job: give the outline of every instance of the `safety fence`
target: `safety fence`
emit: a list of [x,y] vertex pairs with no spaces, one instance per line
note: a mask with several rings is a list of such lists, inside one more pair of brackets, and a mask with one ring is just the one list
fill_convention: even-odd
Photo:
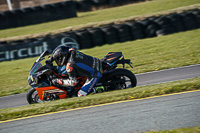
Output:
[[29,57],[33,57],[39,55],[42,51],[47,49],[52,50],[56,47],[61,44],[66,44],[65,40],[67,36],[68,37],[72,38],[78,42],[76,48],[82,49],[91,48],[96,46],[100,46],[106,44],[111,44],[119,42],[123,42],[146,38],[159,36],[164,35],[200,28],[200,9],[195,9],[187,11],[180,13],[172,13],[167,15],[159,16],[153,16],[142,20],[136,21],[135,20],[122,23],[123,24],[112,24],[104,26],[93,28],[87,28],[79,30],[64,32],[57,35],[50,35],[39,38],[35,38],[24,40],[20,40],[11,42],[5,41],[0,43],[0,61],[19,59]]
[[76,8],[76,4],[72,1],[67,1],[65,2],[61,2],[53,4],[47,4],[42,6],[38,6],[20,9],[15,10],[11,11],[0,12],[0,29],[4,29],[16,27],[31,25],[50,21],[63,19],[75,17],[77,16]]

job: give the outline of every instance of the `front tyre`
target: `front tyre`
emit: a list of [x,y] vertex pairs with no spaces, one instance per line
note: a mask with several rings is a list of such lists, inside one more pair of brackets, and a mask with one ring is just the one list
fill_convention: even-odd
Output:
[[27,100],[29,104],[40,103],[45,102],[41,100],[40,100],[37,92],[36,89],[31,87],[28,91],[26,97]]
[[126,69],[122,69],[120,68],[118,69],[114,69],[109,72],[109,74],[106,79],[107,84],[109,84],[108,87],[109,90],[116,90],[125,89],[129,88],[136,87],[137,83],[137,80],[135,75],[130,71]]

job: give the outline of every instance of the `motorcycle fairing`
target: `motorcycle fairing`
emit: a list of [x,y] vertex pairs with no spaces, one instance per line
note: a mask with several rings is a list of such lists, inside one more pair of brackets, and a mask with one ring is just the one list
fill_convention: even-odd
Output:
[[45,93],[57,94],[55,95],[59,96],[60,99],[63,99],[67,97],[67,91],[61,89],[54,86],[50,86],[46,87],[35,88],[37,91],[38,95],[40,99],[40,100],[44,100]]
[[35,62],[31,69],[30,74],[29,72],[29,76],[35,74],[37,74],[37,69],[38,71],[41,67],[42,69],[42,64],[39,62]]
[[105,62],[109,65],[111,66],[117,62],[123,55],[122,52],[109,52],[104,58],[104,62]]

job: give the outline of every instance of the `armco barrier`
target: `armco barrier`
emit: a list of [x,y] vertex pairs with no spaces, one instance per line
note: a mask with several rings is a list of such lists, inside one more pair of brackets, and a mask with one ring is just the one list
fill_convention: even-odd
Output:
[[66,37],[74,38],[79,44],[72,46],[80,49],[91,48],[95,46],[100,46],[104,44],[110,44],[118,42],[132,41],[134,40],[157,36],[170,34],[178,32],[200,28],[200,12],[199,8],[194,10],[186,11],[182,13],[174,13],[167,15],[147,18],[143,20],[138,21],[126,22],[123,24],[114,24],[100,27],[92,28],[88,28],[80,30],[74,31],[65,32],[57,35],[51,35],[40,38],[36,38],[24,40],[20,40],[11,42],[0,42],[0,61],[2,61],[18,59],[37,56],[44,50],[49,49],[47,50],[52,50],[56,47],[61,44],[67,44],[64,41]]
[[51,21],[56,20],[67,18],[75,17],[77,16],[75,4],[73,1],[68,1],[64,2],[52,4],[49,4],[41,6],[27,8],[19,9],[11,11],[0,12],[0,29],[3,29],[17,27],[35,24]]

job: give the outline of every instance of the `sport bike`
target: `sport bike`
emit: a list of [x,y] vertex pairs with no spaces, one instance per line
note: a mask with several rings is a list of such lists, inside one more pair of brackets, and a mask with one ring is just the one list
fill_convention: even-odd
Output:
[[[70,87],[65,87],[58,85],[53,85],[52,80],[54,78],[64,78],[64,79],[68,78],[68,75],[66,71],[66,67],[64,66],[60,68],[47,61],[45,61],[45,56],[48,59],[47,55],[49,55],[48,51],[44,51],[37,60],[36,60],[31,69],[28,78],[28,82],[31,87],[28,91],[26,97],[29,104],[36,103],[38,103],[60,99],[68,98],[77,96],[78,91],[79,91],[86,81],[88,77],[80,77],[82,76],[77,77],[77,82],[76,86]],[[130,71],[124,68],[126,63],[127,64],[128,64],[132,67],[130,59],[124,59],[122,52],[109,52],[105,57],[101,59],[102,65],[102,76],[98,83],[94,86],[93,92],[98,93],[106,91],[118,90],[123,89],[134,87],[135,87],[137,83],[136,76]],[[119,68],[117,67],[120,63],[123,68]]]

